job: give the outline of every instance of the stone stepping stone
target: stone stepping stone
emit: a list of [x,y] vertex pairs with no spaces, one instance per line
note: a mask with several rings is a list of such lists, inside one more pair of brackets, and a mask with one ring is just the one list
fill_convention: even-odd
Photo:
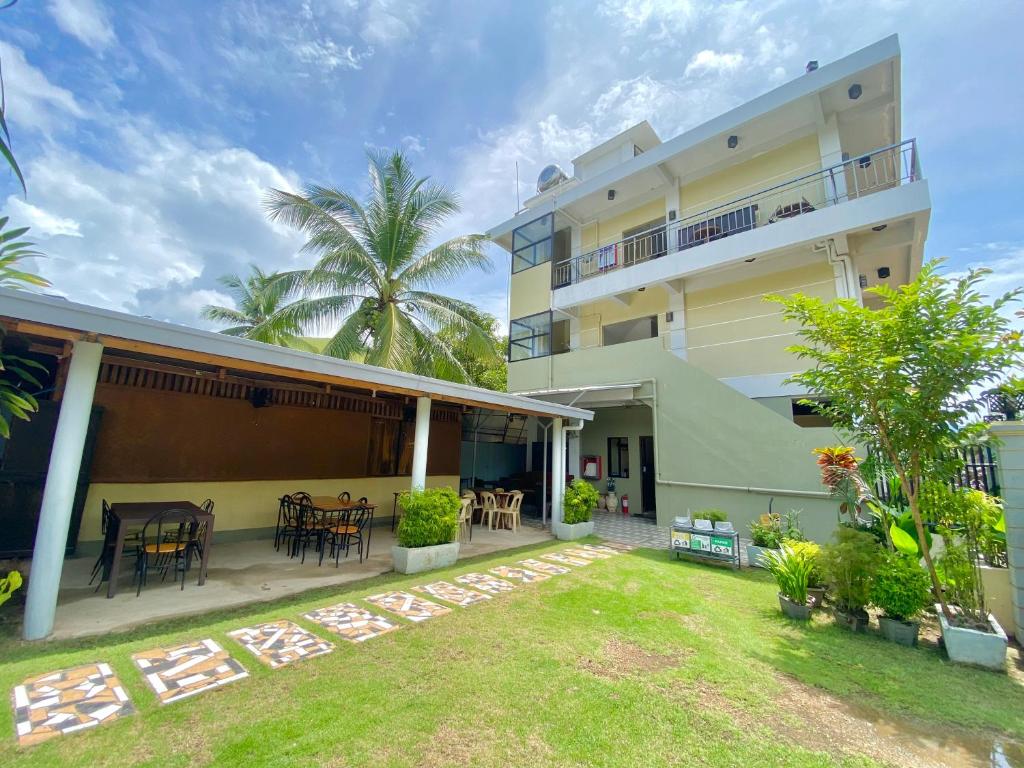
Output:
[[363,598],[368,602],[384,610],[391,612],[415,622],[420,622],[453,612],[451,608],[420,598],[406,592],[394,591]]
[[608,541],[604,544],[595,546],[602,547],[607,549],[614,550],[619,553],[623,553],[630,552],[636,549],[636,545],[613,541]]
[[327,629],[354,643],[362,642],[398,629],[400,625],[382,616],[373,613],[352,603],[343,603],[313,611],[303,615],[306,619],[321,625]]
[[53,737],[71,733],[114,721],[135,711],[122,685],[107,663],[94,663],[31,677],[13,689],[14,719],[17,739],[20,745],[34,745]]
[[305,659],[329,653],[335,648],[333,644],[314,635],[293,622],[286,620],[279,620],[228,632],[229,636],[236,640],[254,654],[258,660],[274,669]]
[[454,603],[462,607],[466,607],[475,603],[490,600],[490,596],[483,593],[465,589],[449,582],[440,581],[431,584],[413,587],[414,590],[448,602]]
[[545,573],[551,575],[563,575],[571,572],[571,569],[558,565],[534,559],[525,559],[517,564],[524,566],[537,572]]
[[537,571],[509,566],[498,566],[490,569],[491,573],[506,579],[518,580],[525,584],[542,581],[550,578],[549,574],[542,573]]
[[574,557],[561,553],[555,552],[541,555],[540,557],[546,560],[565,565],[574,566],[585,566],[590,564],[592,560],[579,557]]
[[612,556],[605,553],[587,549],[582,548],[576,548],[563,550],[564,554],[573,557],[583,558],[588,560],[603,559],[608,559]]
[[516,588],[509,582],[487,574],[477,573],[470,573],[455,577],[456,581],[473,587],[480,590],[494,594],[512,591]]
[[580,549],[590,552],[599,553],[608,556],[615,556],[623,553],[621,550],[604,545],[595,545],[588,544],[580,546]]
[[167,704],[248,677],[247,671],[212,639],[205,639],[200,641],[165,649],[159,648],[135,654],[132,658],[157,696],[161,704]]

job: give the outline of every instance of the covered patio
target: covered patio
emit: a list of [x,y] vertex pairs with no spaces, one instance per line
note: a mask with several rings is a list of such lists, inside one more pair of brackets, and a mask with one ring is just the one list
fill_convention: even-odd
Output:
[[[26,293],[0,290],[4,350],[39,361],[47,369],[38,412],[30,423],[15,422],[10,440],[0,443],[0,485],[5,529],[12,533],[0,557],[32,559],[14,565],[29,574],[23,633],[26,639],[76,636],[126,628],[152,620],[263,600],[379,574],[391,569],[392,524],[397,494],[411,488],[449,486],[458,491],[463,415],[481,410],[532,417],[550,422],[552,437],[551,509],[560,509],[565,477],[565,428],[591,418],[590,411],[321,356]],[[205,500],[213,501],[206,581],[201,587],[202,561],[190,562],[185,587],[151,576],[136,599],[133,558],[120,565],[120,576],[97,590],[92,568],[111,543],[108,522],[127,504],[199,505]],[[369,552],[360,557],[354,547],[338,560],[306,556],[305,564],[273,545],[282,497],[299,492],[334,497],[348,493],[354,505],[373,512],[365,533]],[[461,548],[464,557],[542,541],[550,536],[543,527],[523,526],[516,532],[477,526]],[[103,516],[104,501],[116,512]]]

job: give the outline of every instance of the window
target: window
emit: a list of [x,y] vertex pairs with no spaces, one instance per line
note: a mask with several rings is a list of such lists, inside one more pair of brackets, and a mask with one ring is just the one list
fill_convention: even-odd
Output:
[[628,438],[624,437],[611,437],[607,439],[608,447],[608,477],[625,478],[629,478],[629,461]]
[[514,320],[510,322],[509,358],[511,362],[550,355],[552,347],[551,342],[552,323],[551,312],[547,311],[530,316]]
[[[814,406],[803,402],[802,399],[792,399],[792,413],[794,423],[802,427],[824,427],[828,428],[834,426],[831,420],[828,416],[819,413]],[[828,405],[830,401],[818,401],[823,405]]]
[[652,315],[611,324],[603,326],[603,344],[606,346],[655,337],[658,333],[657,315]]
[[548,214],[513,230],[512,255],[512,272],[515,273],[551,260],[554,234],[554,214]]

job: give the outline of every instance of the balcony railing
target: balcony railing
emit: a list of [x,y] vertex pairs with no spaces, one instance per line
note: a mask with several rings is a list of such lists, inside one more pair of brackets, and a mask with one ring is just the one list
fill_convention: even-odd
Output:
[[915,138],[903,142],[879,149],[822,170],[816,171],[686,217],[668,225],[662,225],[556,263],[552,272],[555,289],[612,271],[692,248],[733,235],[769,225],[920,179],[921,175]]

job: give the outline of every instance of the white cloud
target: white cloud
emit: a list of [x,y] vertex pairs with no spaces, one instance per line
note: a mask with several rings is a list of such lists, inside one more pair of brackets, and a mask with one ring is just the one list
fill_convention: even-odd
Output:
[[50,0],[47,8],[61,30],[77,39],[85,45],[98,53],[103,51],[117,40],[105,8],[99,0]]
[[363,40],[372,45],[388,46],[406,41],[414,36],[419,26],[424,9],[420,2],[397,3],[392,0],[370,0],[366,8],[365,19],[360,33]]
[[12,220],[12,224],[18,226],[29,226],[33,229],[29,234],[29,238],[65,236],[74,237],[81,237],[80,226],[74,219],[58,216],[26,202],[16,196],[12,195],[7,199],[6,208]]
[[684,74],[688,76],[694,73],[735,71],[743,62],[744,58],[741,53],[722,53],[709,49],[704,49],[695,54],[687,65]]
[[41,71],[28,63],[22,50],[0,41],[0,58],[3,62],[3,68],[6,104],[6,113],[9,124],[37,129],[48,133],[58,122],[69,117],[78,118],[84,116],[85,112],[70,91],[52,84]]
[[424,153],[426,148],[418,135],[408,135],[401,138],[401,143],[405,151],[410,154],[420,155]]

